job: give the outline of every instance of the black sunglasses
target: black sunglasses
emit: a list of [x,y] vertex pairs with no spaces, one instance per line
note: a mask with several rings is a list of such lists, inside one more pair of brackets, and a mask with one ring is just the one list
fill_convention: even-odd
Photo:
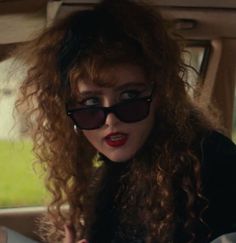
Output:
[[140,121],[144,119],[148,116],[150,108],[150,104],[152,100],[153,90],[154,92],[154,86],[152,82],[151,89],[151,93],[149,96],[137,98],[121,102],[110,107],[90,107],[71,109],[67,109],[67,114],[73,121],[78,128],[84,130],[89,130],[96,129],[102,127],[105,123],[106,118],[109,113],[113,113],[121,121],[127,123],[132,123]]

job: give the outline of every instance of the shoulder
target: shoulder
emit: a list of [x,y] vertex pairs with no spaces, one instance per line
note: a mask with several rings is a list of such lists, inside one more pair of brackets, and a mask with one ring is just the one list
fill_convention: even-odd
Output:
[[206,180],[209,179],[218,181],[219,184],[220,178],[226,180],[226,181],[231,180],[236,182],[236,145],[228,138],[222,134],[216,131],[212,131],[207,134],[201,141],[201,163],[203,176],[208,178],[202,178]]
[[202,145],[201,143],[203,155],[209,157],[213,157],[213,158],[220,155],[225,156],[227,156],[227,158],[234,157],[235,160],[236,158],[236,145],[228,138],[222,134],[216,131],[211,131],[213,132],[209,132],[202,140]]
[[213,169],[213,168],[223,170],[228,170],[231,168],[235,168],[236,170],[236,145],[228,138],[219,132],[213,131],[207,134],[201,141],[201,162],[204,169],[210,168]]
[[[234,187],[236,193],[236,184],[233,185],[232,183],[236,183],[236,145],[228,138],[219,132],[213,131],[204,137],[201,142],[201,161],[203,180],[205,182],[209,185],[211,185],[215,188],[217,185],[220,186]],[[221,188],[225,190],[227,188]],[[217,189],[220,190],[220,187]]]
[[209,133],[201,140],[201,153],[202,175],[202,184],[203,194],[208,201],[208,209],[205,216],[207,222],[212,230],[215,237],[222,234],[236,231],[236,145],[228,138],[220,133],[214,131]]

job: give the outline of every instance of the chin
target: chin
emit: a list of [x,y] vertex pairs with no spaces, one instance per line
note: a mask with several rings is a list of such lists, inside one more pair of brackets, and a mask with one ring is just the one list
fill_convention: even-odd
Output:
[[115,154],[107,154],[106,157],[113,162],[118,163],[126,162],[127,161],[133,158],[133,155],[122,155],[122,156]]

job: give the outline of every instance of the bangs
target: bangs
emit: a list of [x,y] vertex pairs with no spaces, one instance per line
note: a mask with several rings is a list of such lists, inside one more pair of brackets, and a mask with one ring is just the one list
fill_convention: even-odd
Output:
[[104,47],[104,50],[100,49],[99,53],[90,56],[76,62],[70,70],[68,74],[69,79],[69,83],[71,88],[70,92],[72,97],[76,98],[78,93],[77,90],[78,86],[78,82],[82,81],[94,84],[103,87],[112,87],[116,84],[116,80],[111,78],[110,70],[118,65],[124,65],[129,64],[138,66],[142,68],[147,75],[149,73],[145,64],[145,58],[139,53],[131,46],[129,47],[125,46],[120,43],[113,44],[111,48]]
[[[116,65],[129,64],[140,66],[148,76],[155,70],[157,73],[156,62],[150,55],[149,48],[145,47],[151,45],[152,41],[147,39],[145,33],[140,36],[133,33],[124,24],[114,13],[110,13],[107,8],[96,8],[93,10],[83,11],[71,16],[68,20],[69,25],[64,35],[58,54],[58,62],[59,72],[62,82],[62,89],[64,89],[67,97],[72,100],[77,98],[78,90],[78,82],[82,80],[86,82],[94,83],[99,86],[113,87],[116,81],[111,79],[108,70]],[[135,29],[136,25],[131,30]],[[157,60],[160,62],[161,58]]]

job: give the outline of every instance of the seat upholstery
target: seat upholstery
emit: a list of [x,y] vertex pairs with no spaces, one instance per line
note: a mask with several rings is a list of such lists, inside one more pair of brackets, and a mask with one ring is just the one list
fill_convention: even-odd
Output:
[[35,241],[24,236],[6,227],[2,226],[0,228],[0,243],[40,243],[36,241]]

